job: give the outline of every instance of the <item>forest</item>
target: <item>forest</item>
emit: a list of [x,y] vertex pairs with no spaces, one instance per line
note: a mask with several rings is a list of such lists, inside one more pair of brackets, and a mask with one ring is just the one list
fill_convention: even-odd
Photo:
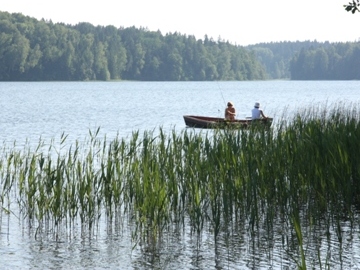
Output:
[[268,79],[279,79],[306,80],[356,80],[360,79],[360,42],[332,43],[327,42],[307,41],[302,42],[299,41],[295,42],[290,42],[268,43],[258,44],[247,47],[255,52],[259,60],[265,68],[267,73]]
[[35,19],[18,13],[0,12],[0,81],[77,81],[100,80],[172,81],[256,80],[277,79],[308,80],[345,80],[360,79],[360,42],[338,43],[308,41],[265,43],[246,46],[235,45],[223,40],[214,40],[206,36],[201,39],[175,32],[163,35],[160,31],[150,31],[146,28],[101,26],[97,26],[84,22],[74,25]]
[[160,31],[154,32],[146,29],[126,28],[116,28],[112,26],[94,26],[89,23],[80,23],[76,25],[69,25],[36,19],[17,13],[0,12],[0,80],[20,81],[77,80],[128,80],[151,81],[174,81],[253,80],[261,80],[266,78],[266,73],[264,68],[257,59],[254,53],[240,46],[236,46],[223,41],[215,41],[206,37],[202,40],[198,40],[193,36],[188,36],[177,33],[162,35]]
[[322,47],[303,49],[292,58],[290,65],[291,78],[294,80],[360,80],[360,42],[356,43],[340,43],[332,44],[327,47]]

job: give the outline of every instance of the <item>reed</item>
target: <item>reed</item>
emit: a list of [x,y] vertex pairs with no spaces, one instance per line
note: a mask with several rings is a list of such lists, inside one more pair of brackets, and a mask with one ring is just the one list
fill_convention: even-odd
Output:
[[81,143],[76,141],[75,145],[66,146],[66,135],[61,136],[59,145],[51,142],[46,152],[44,143],[41,139],[35,150],[28,146],[21,150],[16,147],[3,147],[0,162],[0,206],[5,212],[5,201],[10,201],[10,197],[19,204],[20,211],[29,222],[30,226],[41,228],[44,223],[57,228],[74,225],[77,219],[90,233],[104,212],[109,224],[126,217],[134,221],[133,238],[135,243],[143,242],[155,244],[164,232],[174,224],[184,228],[187,219],[193,231],[200,235],[207,223],[210,227],[216,240],[221,231],[226,229],[230,223],[245,220],[251,233],[255,234],[264,223],[270,235],[275,221],[280,219],[289,221],[300,246],[301,266],[306,266],[302,238],[302,219],[308,220],[310,227],[315,223],[326,222],[328,227],[334,219],[338,225],[342,215],[353,218],[353,209],[360,206],[360,157],[358,153],[360,146],[359,112],[356,106],[338,105],[312,108],[299,112],[292,119],[282,118],[268,130],[255,126],[248,130],[217,130],[197,133],[189,130],[165,132],[160,128],[158,132],[152,131],[140,135],[137,130],[128,138],[117,137],[110,141],[106,138],[98,138],[99,128],[94,132],[89,131],[90,138]]

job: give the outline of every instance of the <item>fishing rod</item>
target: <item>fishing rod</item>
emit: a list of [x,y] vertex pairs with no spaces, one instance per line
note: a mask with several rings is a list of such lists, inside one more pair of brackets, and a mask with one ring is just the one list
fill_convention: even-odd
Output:
[[[224,98],[222,90],[218,82],[219,81],[215,81],[217,82],[217,85],[220,91],[222,98],[224,102],[225,107],[227,107],[227,103]],[[218,109],[219,114],[220,112],[220,110]],[[239,114],[236,114],[236,118],[238,115]]]
[[[222,98],[224,102],[226,108],[226,102],[223,95],[222,90],[218,82],[219,81],[216,81],[218,88],[220,91]],[[220,109],[218,109],[218,113],[220,114],[221,113]]]
[[223,95],[222,90],[218,82],[219,81],[215,81],[217,82],[217,85],[219,89],[223,100],[226,107],[226,102]]

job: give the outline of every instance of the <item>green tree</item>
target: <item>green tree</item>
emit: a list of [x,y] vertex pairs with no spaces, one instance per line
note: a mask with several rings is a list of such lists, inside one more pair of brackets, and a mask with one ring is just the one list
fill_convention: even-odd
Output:
[[350,48],[346,55],[343,58],[342,71],[343,69],[343,79],[350,80],[356,80],[360,79],[360,64],[359,66],[360,60],[360,44],[353,44]]
[[122,78],[122,74],[126,67],[127,59],[126,50],[121,41],[121,36],[115,31],[112,33],[107,35],[106,42],[107,45],[106,56],[108,64],[108,69],[110,73],[110,78],[113,79],[120,79]]
[[6,20],[0,20],[0,74],[0,78],[3,80],[7,80],[13,77],[20,79],[21,77],[20,75],[25,71],[26,65],[26,60],[29,54],[30,50],[30,45],[28,40],[23,36],[21,34],[15,26],[15,25]]
[[99,41],[94,44],[94,72],[97,80],[105,80],[105,81],[110,79],[110,73],[108,69],[108,62],[106,56],[106,48],[103,43]]
[[222,80],[234,80],[234,74],[231,63],[232,54],[228,47],[225,43],[220,42],[218,47],[217,56],[217,69],[219,76]]
[[163,38],[160,31],[155,32],[150,32],[145,35],[143,39],[143,44],[145,52],[144,65],[142,72],[142,80],[158,80],[162,77],[162,73],[161,68],[163,64],[162,54],[163,48],[165,45]]
[[82,35],[81,34],[80,41],[77,48],[76,49],[76,79],[81,80],[94,80],[96,77],[93,68],[94,61],[94,57],[93,53],[91,49],[93,45],[94,41],[94,37],[93,34],[88,33],[88,34]]
[[314,68],[315,78],[313,79],[323,80],[328,78],[328,73],[329,59],[327,54],[324,49],[324,48],[321,47],[316,50],[314,57]]
[[143,39],[142,35],[142,31],[133,27],[121,31],[121,37],[123,41],[124,39],[124,43],[126,50],[127,55],[126,57],[127,61],[126,66],[124,73],[124,78],[132,80],[140,80],[141,78],[142,70],[145,64],[145,51],[142,44]]

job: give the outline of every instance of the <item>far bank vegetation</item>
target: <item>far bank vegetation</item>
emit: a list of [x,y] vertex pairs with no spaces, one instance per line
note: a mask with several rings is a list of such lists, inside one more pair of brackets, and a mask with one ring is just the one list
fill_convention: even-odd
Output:
[[307,80],[352,80],[360,78],[360,42],[336,43],[321,43],[316,41],[263,43],[246,46],[239,46],[220,39],[215,40],[206,36],[201,39],[175,32],[163,34],[159,31],[150,31],[146,28],[101,26],[96,26],[85,22],[73,25],[36,19],[17,13],[0,12],[0,81],[50,81],[125,80],[148,81],[188,81],[249,80],[284,79]]

